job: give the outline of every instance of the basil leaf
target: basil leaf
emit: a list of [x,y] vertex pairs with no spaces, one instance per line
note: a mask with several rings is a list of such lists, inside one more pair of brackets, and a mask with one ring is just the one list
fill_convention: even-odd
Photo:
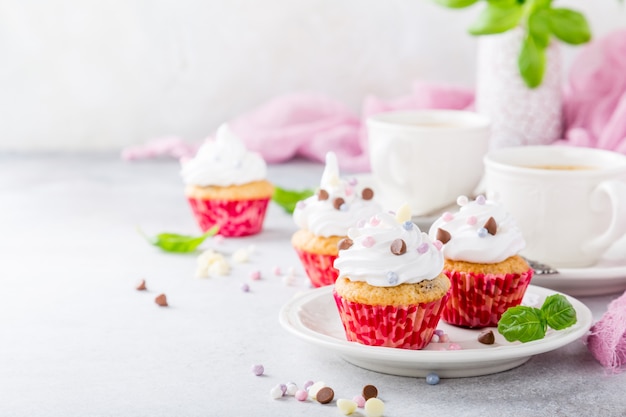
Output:
[[535,42],[538,47],[544,49],[548,46],[551,30],[548,22],[549,20],[549,14],[547,10],[538,10],[538,11],[530,15],[528,21],[528,29],[530,34],[533,38]]
[[150,243],[167,252],[180,253],[189,253],[195,251],[199,245],[203,243],[206,238],[214,235],[218,232],[219,228],[218,226],[214,226],[201,236],[190,236],[171,233],[161,233],[152,238],[150,238],[144,235]]
[[518,67],[523,80],[529,88],[534,88],[540,85],[544,75],[546,63],[545,50],[538,46],[533,36],[527,34],[522,43],[522,48],[518,60]]
[[488,3],[486,8],[482,10],[477,19],[469,28],[469,32],[473,35],[479,35],[503,33],[517,26],[522,18],[523,10],[522,6],[516,2],[501,2],[495,3]]
[[548,9],[549,15],[549,25],[552,32],[557,38],[566,43],[576,45],[588,42],[591,38],[591,32],[586,18],[579,12],[563,8]]
[[576,311],[569,301],[562,294],[553,294],[545,299],[541,309],[548,325],[555,330],[561,330],[574,325],[577,321]]
[[506,340],[510,342],[518,340],[525,343],[531,341],[541,339],[545,336],[546,330],[546,321],[540,309],[526,306],[517,306],[508,309],[502,316],[498,323],[498,332],[502,334]]
[[433,0],[437,3],[444,6],[451,8],[462,8],[467,7],[476,3],[479,0]]
[[297,203],[298,202],[311,196],[315,193],[312,189],[296,190],[290,190],[284,189],[276,186],[272,197],[272,201],[273,201],[284,209],[287,213],[292,214],[294,210]]

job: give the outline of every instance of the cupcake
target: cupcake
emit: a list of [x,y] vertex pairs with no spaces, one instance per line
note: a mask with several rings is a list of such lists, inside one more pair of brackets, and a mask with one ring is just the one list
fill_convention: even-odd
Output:
[[266,180],[267,168],[264,160],[259,154],[247,151],[242,142],[225,124],[218,129],[215,140],[209,141],[201,146],[194,158],[183,163],[181,173],[183,180],[186,185],[185,192],[193,213],[201,229],[206,231],[215,225],[219,226],[219,234],[226,237],[244,236],[255,234],[261,231],[268,203],[273,193],[273,185]]
[[389,213],[381,213],[359,223],[358,227],[350,229],[348,236],[339,243],[339,255],[334,264],[340,272],[335,284],[333,294],[346,335],[348,340],[367,345],[419,350],[426,346],[430,341],[437,326],[448,295],[450,281],[442,272],[444,260],[439,245],[410,221],[410,209],[405,204],[395,216]]
[[292,237],[292,245],[297,253],[313,286],[318,287],[334,284],[338,273],[332,265],[338,254],[337,244],[340,240],[346,237],[348,229],[356,224],[357,220],[361,218],[367,218],[381,210],[380,205],[373,200],[374,194],[372,188],[359,186],[359,182],[355,179],[346,180],[340,178],[337,157],[333,152],[328,152],[326,156],[326,165],[321,180],[320,187],[314,195],[297,203],[292,217],[299,229]]
[[507,309],[520,304],[534,272],[524,259],[517,254],[525,247],[525,242],[520,231],[511,215],[498,203],[479,196],[472,202],[465,197],[459,197],[460,210],[456,213],[445,213],[433,223],[429,231],[430,237],[443,243],[444,272],[451,281],[450,295],[442,316],[443,320],[454,325],[473,328],[496,326],[502,315]]

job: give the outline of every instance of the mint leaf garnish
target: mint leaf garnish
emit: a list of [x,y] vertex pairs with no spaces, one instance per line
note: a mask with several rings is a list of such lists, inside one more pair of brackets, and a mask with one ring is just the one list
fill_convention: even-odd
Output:
[[203,243],[205,239],[216,234],[219,230],[219,226],[214,226],[202,235],[198,236],[191,236],[172,233],[161,233],[153,237],[148,237],[140,231],[141,234],[152,244],[167,252],[180,253],[189,253],[194,251]]
[[511,342],[516,341],[527,342],[541,339],[545,336],[548,326],[555,330],[561,330],[571,326],[577,322],[576,311],[569,301],[562,294],[554,294],[545,298],[543,305],[540,309],[534,307],[524,306],[518,306],[507,309],[498,322],[498,332],[504,336],[507,341]]
[[547,321],[548,326],[556,330],[561,330],[571,326],[576,323],[577,319],[576,312],[574,308],[564,296],[560,294],[554,294],[546,298],[541,308]]
[[524,342],[541,339],[545,336],[546,328],[545,319],[541,310],[536,308],[524,306],[517,306],[508,309],[503,315],[498,323],[498,331],[504,336],[507,341],[511,342],[517,340]]
[[310,189],[296,190],[291,190],[285,189],[275,186],[274,192],[272,197],[272,201],[273,201],[284,209],[287,213],[292,214],[298,201],[308,198],[314,194],[314,190]]

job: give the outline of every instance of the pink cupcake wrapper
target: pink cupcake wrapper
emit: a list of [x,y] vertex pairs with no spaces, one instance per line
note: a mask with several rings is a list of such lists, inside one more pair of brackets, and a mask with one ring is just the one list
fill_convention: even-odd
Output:
[[215,225],[219,226],[219,234],[226,237],[234,237],[252,235],[260,232],[262,228],[269,200],[270,198],[249,200],[208,200],[192,198],[188,198],[192,211],[200,228],[205,232]]
[[448,323],[463,327],[477,328],[484,327],[495,327],[503,314],[508,308],[516,306],[520,304],[534,272],[530,269],[523,274],[508,274],[500,275],[476,273],[461,271],[444,271],[451,282],[450,295],[441,318]]
[[320,287],[334,284],[339,274],[338,270],[334,268],[333,264],[335,259],[337,258],[337,255],[328,255],[311,253],[297,248],[294,248],[299,257],[307,275],[314,287]]
[[430,341],[437,326],[448,295],[447,293],[442,299],[431,302],[405,306],[377,306],[348,301],[333,291],[335,300],[341,319],[348,340],[371,346],[383,346],[397,348],[417,350],[424,348]]

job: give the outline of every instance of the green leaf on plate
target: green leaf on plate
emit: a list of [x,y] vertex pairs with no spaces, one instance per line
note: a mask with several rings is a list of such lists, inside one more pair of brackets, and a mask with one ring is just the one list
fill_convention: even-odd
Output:
[[538,45],[533,36],[528,35],[523,39],[522,48],[518,60],[518,67],[523,80],[529,88],[534,88],[540,85],[544,75],[546,63],[545,50]]
[[555,330],[561,330],[574,325],[577,321],[576,311],[569,301],[562,294],[553,294],[545,299],[541,309],[548,325]]
[[545,336],[547,327],[546,320],[543,316],[542,310],[533,307],[523,306],[517,306],[508,309],[502,316],[498,323],[498,332],[502,334],[508,342],[512,342],[518,340],[525,343],[530,341],[542,339]]
[[588,42],[591,38],[591,31],[585,17],[579,12],[563,8],[555,8],[553,9],[548,9],[549,15],[549,24],[551,31],[557,38],[566,43],[576,45],[582,44]]
[[308,198],[314,194],[314,190],[310,189],[296,190],[290,190],[275,186],[274,193],[272,197],[272,201],[273,201],[284,209],[287,213],[292,214],[298,201]]
[[533,38],[536,44],[540,48],[545,48],[548,46],[551,32],[549,24],[549,12],[543,9],[537,11],[529,16],[528,23],[528,30],[530,34]]
[[203,243],[205,239],[214,235],[218,232],[219,228],[218,226],[214,226],[202,235],[198,236],[191,236],[172,233],[161,233],[152,238],[147,236],[140,231],[141,234],[152,244],[167,252],[178,253],[189,253],[194,251]]
[[523,14],[523,7],[515,1],[511,2],[504,2],[498,2],[488,3],[485,9],[483,9],[474,22],[469,26],[469,32],[473,35],[482,35],[502,33],[514,28],[519,25],[521,19]]
[[433,0],[437,3],[446,7],[453,8],[462,8],[467,7],[479,1],[477,0]]

